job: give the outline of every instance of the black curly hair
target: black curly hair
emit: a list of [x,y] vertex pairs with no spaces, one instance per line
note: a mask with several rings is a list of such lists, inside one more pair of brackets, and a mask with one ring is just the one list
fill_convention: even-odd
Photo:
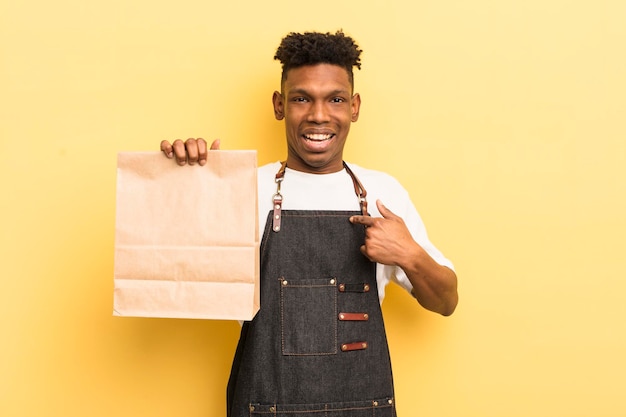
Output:
[[350,82],[354,87],[353,67],[361,68],[360,56],[362,51],[351,37],[347,36],[340,30],[333,34],[329,33],[311,32],[298,33],[292,32],[284,37],[276,52],[274,59],[281,61],[282,67],[281,85],[285,81],[288,71],[293,68],[324,63],[336,65],[346,69]]

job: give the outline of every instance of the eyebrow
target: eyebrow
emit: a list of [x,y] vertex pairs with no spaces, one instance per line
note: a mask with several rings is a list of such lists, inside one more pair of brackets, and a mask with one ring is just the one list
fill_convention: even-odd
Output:
[[[301,88],[296,88],[289,91],[289,95],[311,95],[311,94],[308,90]],[[348,90],[342,89],[337,89],[330,92],[329,92],[328,96],[340,95],[343,94],[347,95],[351,95],[351,94]]]

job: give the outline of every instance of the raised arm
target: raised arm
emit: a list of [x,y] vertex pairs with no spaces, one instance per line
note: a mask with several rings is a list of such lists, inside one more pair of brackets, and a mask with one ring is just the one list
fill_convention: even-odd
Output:
[[413,238],[401,217],[396,215],[388,209],[378,199],[376,203],[380,213],[384,217],[354,216],[350,218],[350,222],[366,225],[365,243],[361,247],[361,252],[371,260],[382,264],[398,266],[404,270],[413,287],[412,294],[423,307],[431,311],[447,316],[453,313],[458,303],[457,280],[455,272],[448,268],[437,263]]

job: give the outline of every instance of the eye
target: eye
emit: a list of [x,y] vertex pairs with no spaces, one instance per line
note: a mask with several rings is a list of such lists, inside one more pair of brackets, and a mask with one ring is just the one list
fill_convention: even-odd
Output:
[[304,97],[294,97],[292,100],[293,102],[302,103],[309,101]]
[[345,99],[341,97],[335,97],[331,99],[331,102],[334,103],[341,103],[345,102]]

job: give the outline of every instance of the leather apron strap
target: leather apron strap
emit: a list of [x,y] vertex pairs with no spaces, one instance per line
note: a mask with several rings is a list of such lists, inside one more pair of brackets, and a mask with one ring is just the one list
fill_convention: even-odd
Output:
[[[277,185],[277,190],[273,197],[273,219],[272,230],[275,232],[279,232],[281,227],[281,216],[283,197],[280,191],[285,172],[287,166],[287,162],[283,161],[280,168],[275,177],[275,181]],[[369,216],[367,209],[367,192],[356,176],[346,163],[342,161],[344,167],[346,171],[350,176],[353,182],[355,193],[358,198],[361,211],[363,216]]]

